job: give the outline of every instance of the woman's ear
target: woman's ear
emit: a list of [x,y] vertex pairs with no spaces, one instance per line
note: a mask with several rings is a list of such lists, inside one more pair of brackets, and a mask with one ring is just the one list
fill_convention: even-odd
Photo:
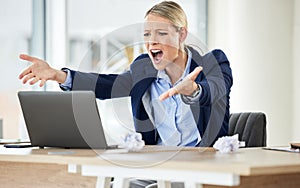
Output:
[[187,36],[187,29],[185,27],[181,27],[179,31],[179,35],[180,33],[179,37],[180,43],[183,43],[185,40]]

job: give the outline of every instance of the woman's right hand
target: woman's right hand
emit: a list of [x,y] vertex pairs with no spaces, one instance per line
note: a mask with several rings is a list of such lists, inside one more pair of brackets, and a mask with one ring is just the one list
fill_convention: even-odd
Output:
[[199,66],[196,68],[183,79],[179,84],[174,87],[173,87],[159,96],[160,101],[162,101],[174,95],[179,94],[180,94],[188,96],[191,94],[199,87],[195,80],[203,68]]
[[65,82],[67,74],[63,71],[55,69],[51,67],[50,67],[48,63],[42,60],[25,54],[23,54],[19,55],[20,59],[28,61],[32,63],[32,64],[19,74],[19,79],[23,79],[23,83],[25,84],[30,80],[29,84],[32,85],[40,81],[39,87],[45,86],[44,85],[47,80],[51,80],[56,81],[59,83],[61,83]]

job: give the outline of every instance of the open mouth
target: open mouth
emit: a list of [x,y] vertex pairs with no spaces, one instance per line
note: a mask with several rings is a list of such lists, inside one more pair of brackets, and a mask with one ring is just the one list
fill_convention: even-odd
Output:
[[163,55],[163,51],[158,49],[154,49],[150,50],[150,51],[153,58],[154,63],[159,63],[162,59]]

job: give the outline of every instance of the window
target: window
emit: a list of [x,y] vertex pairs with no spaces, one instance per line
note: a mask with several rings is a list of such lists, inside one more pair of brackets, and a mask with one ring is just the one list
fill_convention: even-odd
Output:
[[20,53],[29,53],[30,44],[32,37],[32,0],[0,0],[0,22],[1,26],[0,35],[0,50],[1,54],[0,59],[0,68],[1,72],[0,77],[0,116],[3,120],[3,133],[0,137],[9,138],[18,138],[20,137],[19,133],[22,132],[19,125],[22,124],[21,110],[17,96],[17,90],[28,90],[32,88],[27,85],[22,85],[21,81],[18,78],[19,73],[29,64],[19,61],[18,57]]

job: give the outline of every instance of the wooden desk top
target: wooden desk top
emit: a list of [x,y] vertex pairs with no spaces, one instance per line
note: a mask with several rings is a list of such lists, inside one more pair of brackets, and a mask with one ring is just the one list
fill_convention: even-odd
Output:
[[17,149],[0,147],[0,161],[9,162],[49,163],[54,164],[67,164],[90,165],[95,165],[114,166],[117,168],[151,168],[175,170],[203,171],[231,173],[243,176],[275,174],[300,172],[300,153],[294,153],[275,151],[265,150],[261,148],[247,148],[239,149],[237,153],[223,154],[215,151],[211,148],[206,149],[192,148],[172,148],[166,149],[161,146],[150,146],[139,152],[128,152],[123,149],[111,150],[66,149],[48,148],[44,149],[32,148],[19,148]]

